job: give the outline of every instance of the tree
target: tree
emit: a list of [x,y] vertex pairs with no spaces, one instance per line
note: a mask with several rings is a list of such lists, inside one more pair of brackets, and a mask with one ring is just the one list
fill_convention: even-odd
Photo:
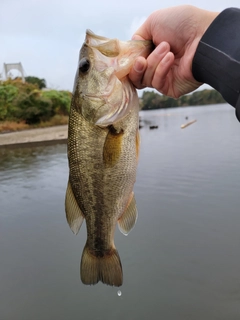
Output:
[[196,91],[190,94],[181,97],[176,99],[159,94],[153,91],[144,91],[141,100],[140,98],[140,103],[143,111],[144,110],[156,109],[163,108],[171,108],[181,106],[191,106],[213,104],[220,103],[224,103],[225,101],[219,92],[211,89],[209,90],[206,89],[201,91]]
[[16,118],[24,121],[28,124],[36,124],[41,122],[42,121],[47,121],[52,117],[53,113],[52,106],[52,102],[51,100],[41,96],[41,92],[37,90],[36,90],[28,94],[24,92],[19,93],[18,97],[16,98],[15,103],[17,107],[16,114]]
[[46,88],[46,81],[45,79],[41,79],[37,77],[33,76],[27,76],[26,78],[25,76],[25,81],[29,83],[37,85],[40,90],[44,88]]
[[57,114],[62,115],[68,115],[70,110],[71,97],[71,93],[67,91],[60,91],[54,90],[50,90],[48,91],[42,91],[41,96],[52,101],[52,105],[53,115]]

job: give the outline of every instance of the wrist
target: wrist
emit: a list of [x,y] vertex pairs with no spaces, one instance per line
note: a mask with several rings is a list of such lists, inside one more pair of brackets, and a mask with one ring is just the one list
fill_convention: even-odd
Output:
[[[228,8],[214,18],[200,40],[193,58],[192,67],[192,72],[195,79],[203,83],[207,83],[221,93],[225,100],[232,105],[235,106],[239,97],[240,85],[240,51],[239,46],[240,40],[240,36],[239,32],[240,28],[240,9]],[[215,16],[212,14],[211,19]]]

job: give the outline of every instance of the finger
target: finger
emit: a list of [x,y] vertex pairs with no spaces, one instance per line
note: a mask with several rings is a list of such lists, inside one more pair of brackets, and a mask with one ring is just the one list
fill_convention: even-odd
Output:
[[141,57],[136,58],[136,59],[132,68],[130,71],[129,76],[130,79],[136,88],[141,89],[145,87],[143,86],[142,85],[142,79],[147,66],[147,62],[145,58],[140,56]]
[[162,60],[170,50],[170,45],[166,42],[161,42],[153,51],[148,57],[147,60],[147,68],[144,75],[142,82],[142,85],[149,86],[147,87],[152,87],[152,81],[154,77],[156,68]]
[[152,36],[151,27],[152,23],[151,22],[151,14],[144,23],[138,28],[134,34],[134,36],[136,35],[140,37],[141,39],[148,40],[152,40]]
[[171,77],[169,76],[174,62],[174,55],[172,52],[168,52],[163,58],[158,65],[155,70],[155,72],[152,81],[152,86],[159,91],[165,94],[167,94],[170,85],[169,81],[171,81]]
[[144,38],[137,34],[135,34],[132,36],[132,40],[146,40]]

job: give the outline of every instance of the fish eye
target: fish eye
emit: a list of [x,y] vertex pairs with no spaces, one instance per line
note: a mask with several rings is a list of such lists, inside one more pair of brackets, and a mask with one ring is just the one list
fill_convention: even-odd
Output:
[[82,58],[79,63],[79,70],[81,73],[85,73],[89,70],[90,66],[90,61],[86,58]]

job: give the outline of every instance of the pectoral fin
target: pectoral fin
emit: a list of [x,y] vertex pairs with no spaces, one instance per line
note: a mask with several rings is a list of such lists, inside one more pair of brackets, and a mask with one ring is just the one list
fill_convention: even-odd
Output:
[[109,126],[109,131],[106,138],[104,145],[103,152],[103,161],[105,165],[105,167],[113,167],[118,161],[120,157],[122,149],[123,132],[124,131],[119,129],[119,131],[118,131],[113,127],[115,126]]
[[65,205],[66,217],[69,225],[73,233],[76,234],[78,233],[81,226],[83,222],[84,218],[84,217],[78,205],[74,195],[72,189],[70,182],[68,181],[67,191],[66,192]]
[[126,210],[123,214],[118,221],[118,225],[119,229],[124,235],[129,235],[127,234],[131,231],[135,224],[138,216],[135,198],[133,193],[132,192],[132,197],[128,206]]

